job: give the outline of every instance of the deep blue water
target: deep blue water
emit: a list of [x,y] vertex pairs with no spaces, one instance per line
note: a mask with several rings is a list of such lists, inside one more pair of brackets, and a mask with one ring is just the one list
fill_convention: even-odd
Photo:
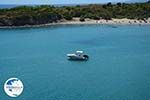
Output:
[[[23,94],[14,99],[17,100],[149,100],[150,96],[150,26],[133,26],[121,25],[123,26],[99,25],[61,25],[59,26],[52,26],[37,28],[4,29],[0,29],[0,100],[12,100],[12,98],[6,95],[3,89],[3,85],[8,78],[12,77],[16,77],[22,80],[24,85],[24,89]],[[66,58],[66,54],[77,50],[84,50],[90,57],[89,61],[84,62],[76,61],[68,61]]]
[[7,8],[12,8],[17,6],[15,5],[4,5],[0,4],[0,9]]
[[[8,8],[12,8],[20,6],[40,6],[40,4],[0,4],[0,9]],[[52,5],[57,7],[68,6],[75,6],[79,4],[52,4]],[[83,5],[87,5],[85,4],[80,4]],[[49,5],[51,4],[46,4]],[[44,4],[43,3],[43,5],[44,5]]]

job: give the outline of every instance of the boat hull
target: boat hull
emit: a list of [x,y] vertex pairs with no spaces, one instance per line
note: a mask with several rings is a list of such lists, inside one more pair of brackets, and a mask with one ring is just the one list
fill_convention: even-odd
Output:
[[68,56],[68,60],[81,61],[86,61],[90,58],[86,55],[81,56],[83,57],[73,56]]

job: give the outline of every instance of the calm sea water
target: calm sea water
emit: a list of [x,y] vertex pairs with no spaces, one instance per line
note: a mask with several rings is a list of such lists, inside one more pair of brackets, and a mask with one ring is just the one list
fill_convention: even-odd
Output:
[[[150,96],[150,26],[131,26],[124,25],[120,26],[102,25],[61,25],[59,26],[51,26],[38,28],[6,29],[0,29],[0,100],[12,100],[12,98],[6,95],[3,89],[3,85],[8,78],[12,77],[16,77],[22,80],[24,84],[24,90],[22,95],[13,100],[149,100]],[[84,50],[90,57],[89,61],[84,62],[78,61],[68,61],[66,58],[66,54],[77,50]]]

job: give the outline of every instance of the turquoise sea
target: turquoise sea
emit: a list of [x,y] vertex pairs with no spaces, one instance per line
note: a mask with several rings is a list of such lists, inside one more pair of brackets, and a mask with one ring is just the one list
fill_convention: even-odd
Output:
[[[50,26],[38,28],[28,28],[6,29],[0,29],[0,100],[149,100],[150,96],[150,26],[126,25],[116,25],[114,26],[110,25],[60,25],[56,26]],[[6,95],[3,89],[3,86],[6,80],[11,77],[16,77],[23,81],[24,87],[23,94],[16,98],[12,98]],[[90,56],[90,59],[87,61],[68,61],[66,55],[67,53],[71,53],[77,50],[82,50]]]

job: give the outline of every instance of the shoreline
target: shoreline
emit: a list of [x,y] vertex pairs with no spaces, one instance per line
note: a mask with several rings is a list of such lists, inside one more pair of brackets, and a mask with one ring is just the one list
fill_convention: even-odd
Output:
[[102,19],[98,20],[88,19],[88,18],[81,22],[80,19],[81,18],[73,18],[73,19],[69,21],[65,20],[60,21],[56,23],[38,24],[40,25],[32,25],[16,26],[0,26],[0,29],[11,28],[25,28],[40,27],[48,26],[59,25],[89,25],[87,24],[92,25],[92,24],[95,25],[93,24],[102,25],[150,25],[150,18],[149,18],[146,20],[129,19],[125,18],[121,19],[116,19],[112,18],[112,20],[106,20]]

